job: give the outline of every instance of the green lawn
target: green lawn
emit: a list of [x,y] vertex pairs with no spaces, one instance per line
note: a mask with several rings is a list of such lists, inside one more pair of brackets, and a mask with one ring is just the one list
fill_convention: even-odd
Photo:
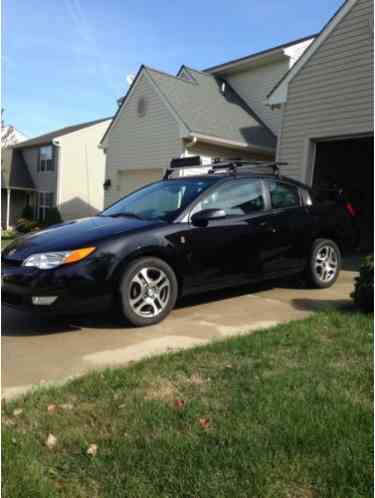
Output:
[[[373,456],[373,317],[349,312],[330,312],[254,334],[211,344],[196,349],[149,359],[125,368],[93,373],[59,388],[38,391],[3,407],[3,475],[3,498],[65,497],[116,498],[256,497],[261,498],[318,498],[326,497],[355,498],[372,496]],[[56,445],[49,450],[45,443],[50,432],[57,438]],[[90,444],[97,444],[97,456],[87,455]],[[14,415],[14,409],[21,409],[22,413]]]

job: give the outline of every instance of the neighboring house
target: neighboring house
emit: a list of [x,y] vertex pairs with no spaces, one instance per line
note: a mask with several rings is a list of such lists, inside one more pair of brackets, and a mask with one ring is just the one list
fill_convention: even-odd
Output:
[[126,96],[119,100],[120,106],[100,145],[106,151],[106,177],[108,187],[105,194],[105,205],[110,204],[127,193],[145,184],[160,179],[172,158],[199,154],[207,164],[215,157],[260,160],[273,159],[281,117],[264,105],[266,95],[282,76],[295,62],[315,37],[311,36],[266,51],[210,68],[202,72],[183,65],[176,76],[142,66],[139,71]]
[[279,113],[281,108],[283,116],[277,151],[277,159],[288,162],[285,173],[310,184],[317,188],[336,185],[344,189],[346,196],[357,209],[369,231],[373,234],[374,185],[373,122],[373,0],[347,0],[328,23],[298,61],[284,76],[270,93],[267,102],[270,108],[279,108],[273,112]]
[[2,164],[2,199],[3,203],[2,216],[2,226],[8,227],[13,226],[26,204],[30,204],[34,209],[35,218],[44,219],[48,208],[57,207],[64,220],[93,215],[103,208],[105,159],[103,151],[98,148],[99,141],[105,132],[110,122],[110,117],[86,123],[70,126],[20,143],[7,150],[6,160]]

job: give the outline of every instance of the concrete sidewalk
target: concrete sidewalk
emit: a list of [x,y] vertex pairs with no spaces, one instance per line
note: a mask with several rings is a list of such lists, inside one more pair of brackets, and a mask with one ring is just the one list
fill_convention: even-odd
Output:
[[279,323],[306,317],[313,311],[331,306],[341,306],[349,304],[357,264],[349,262],[335,285],[328,290],[307,290],[292,284],[283,284],[276,287],[249,288],[233,291],[218,292],[187,299],[179,305],[165,321],[155,326],[144,328],[127,328],[106,314],[71,320],[53,320],[22,313],[3,307],[2,356],[2,396],[7,398],[23,393],[35,385],[42,385],[48,382],[61,382],[95,368],[125,364],[150,355],[206,343],[210,341],[273,326]]

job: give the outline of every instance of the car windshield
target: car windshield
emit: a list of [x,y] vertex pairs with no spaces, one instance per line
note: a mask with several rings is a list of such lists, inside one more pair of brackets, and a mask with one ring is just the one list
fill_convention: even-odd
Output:
[[126,216],[149,220],[159,219],[165,221],[171,222],[193,201],[204,191],[216,182],[218,178],[184,178],[180,179],[161,181],[147,186],[137,191],[126,196],[102,212],[101,216],[110,216],[115,217]]

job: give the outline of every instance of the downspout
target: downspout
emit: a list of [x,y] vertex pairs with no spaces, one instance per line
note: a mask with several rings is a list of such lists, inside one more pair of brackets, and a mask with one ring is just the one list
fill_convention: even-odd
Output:
[[52,144],[55,149],[55,161],[56,183],[56,187],[55,202],[56,206],[55,207],[59,209],[59,207],[61,204],[61,179],[62,175],[61,160],[60,153],[61,155],[61,146],[60,142],[56,140],[52,140]]
[[192,147],[196,144],[198,140],[196,136],[193,136],[192,140],[190,142],[186,143],[185,142],[185,146],[186,148],[190,148]]
[[11,193],[11,189],[9,188],[7,188],[7,198],[6,217],[6,230],[9,230],[10,228],[10,205]]

